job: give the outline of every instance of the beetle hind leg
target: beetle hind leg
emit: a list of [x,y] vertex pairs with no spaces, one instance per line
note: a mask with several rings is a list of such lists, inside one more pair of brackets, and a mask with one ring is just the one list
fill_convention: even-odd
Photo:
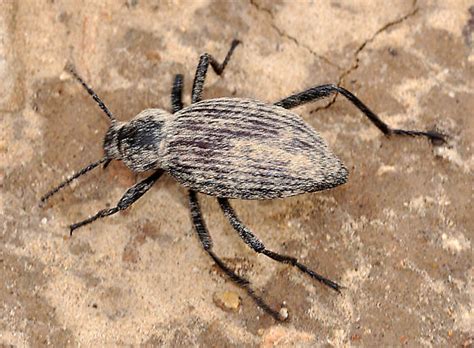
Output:
[[313,271],[293,257],[276,253],[265,248],[264,244],[240,221],[235,212],[226,198],[218,198],[219,205],[232,226],[243,240],[248,245],[257,253],[261,253],[274,260],[282,263],[289,264],[297,268],[304,273],[310,276],[325,285],[340,293],[340,291],[343,287],[335,282]]
[[255,292],[251,287],[250,281],[238,275],[225,264],[212,250],[213,242],[203,219],[197,195],[195,191],[189,191],[189,199],[192,221],[199,238],[204,249],[210,256],[221,270],[235,283],[246,290],[248,294],[260,308],[270,315],[276,320],[283,321],[287,318],[277,311],[273,309],[259,296]]
[[435,144],[441,144],[446,142],[446,136],[436,131],[423,131],[396,129],[392,128],[385,123],[360,100],[353,94],[344,88],[331,84],[316,86],[305,91],[292,95],[277,102],[275,105],[282,107],[286,109],[290,109],[298,106],[324,98],[337,93],[340,93],[368,117],[371,122],[383,133],[388,136],[392,135],[423,136],[428,138]]

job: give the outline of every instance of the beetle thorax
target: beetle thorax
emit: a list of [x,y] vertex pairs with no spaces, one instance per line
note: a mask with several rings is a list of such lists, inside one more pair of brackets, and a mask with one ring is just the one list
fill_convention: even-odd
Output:
[[104,140],[104,149],[106,156],[110,159],[122,160],[130,169],[136,172],[140,172],[152,169],[156,169],[160,167],[160,161],[159,150],[160,144],[164,137],[164,128],[167,122],[173,116],[164,110],[156,109],[147,109],[140,113],[128,122],[113,124],[109,129]]

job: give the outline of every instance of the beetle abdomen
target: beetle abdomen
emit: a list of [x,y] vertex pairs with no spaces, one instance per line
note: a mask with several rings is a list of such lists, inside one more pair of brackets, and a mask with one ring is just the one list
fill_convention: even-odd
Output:
[[347,171],[343,164],[328,148],[321,136],[309,126],[297,115],[283,108],[250,99],[230,98],[220,98],[201,101],[178,112],[168,125],[161,153],[163,167],[184,186],[209,195],[227,198],[252,199],[268,199],[284,197],[331,188],[347,182]]

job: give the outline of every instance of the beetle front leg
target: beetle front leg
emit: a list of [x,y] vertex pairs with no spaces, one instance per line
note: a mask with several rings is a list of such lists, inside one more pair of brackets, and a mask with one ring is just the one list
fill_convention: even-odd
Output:
[[330,84],[317,86],[293,95],[276,102],[275,105],[288,109],[292,108],[327,97],[336,93],[340,93],[366,115],[369,119],[380,131],[386,135],[396,135],[423,136],[429,138],[432,142],[443,143],[447,140],[443,134],[433,131],[424,132],[424,131],[411,130],[395,129],[390,127],[384,122],[359,99],[349,91],[341,87]]
[[276,253],[270,250],[266,249],[264,244],[240,221],[235,212],[226,198],[218,198],[219,205],[232,226],[243,240],[248,245],[255,251],[263,254],[276,261],[294,266],[304,273],[305,273],[327,286],[339,292],[342,287],[338,284],[313,271],[293,257]]
[[135,202],[148,191],[164,172],[163,170],[159,170],[147,178],[136,184],[127,190],[118,203],[115,207],[101,210],[93,216],[92,216],[87,219],[77,223],[70,225],[70,235],[72,235],[73,231],[78,228],[93,222],[94,221],[101,218],[112,215],[122,210],[125,210]]
[[235,39],[231,42],[231,46],[223,62],[218,64],[218,61],[210,55],[206,53],[202,54],[199,61],[196,72],[193,84],[192,93],[192,103],[196,103],[202,99],[202,95],[203,87],[209,64],[210,64],[217,75],[221,75],[231,57],[233,52],[236,47],[240,42],[239,40]]

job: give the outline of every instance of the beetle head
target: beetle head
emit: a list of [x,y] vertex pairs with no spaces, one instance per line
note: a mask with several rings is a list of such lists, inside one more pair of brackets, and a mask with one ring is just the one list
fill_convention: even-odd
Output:
[[140,113],[128,122],[123,123],[113,122],[105,136],[103,145],[106,159],[110,160],[121,160],[132,170],[136,172],[140,172],[152,169],[158,169],[160,166],[160,159],[159,152],[160,144],[165,135],[164,127],[167,122],[172,116],[166,111],[158,109],[146,109]]
[[122,123],[113,122],[106,133],[104,138],[103,145],[105,156],[109,161],[115,159],[120,159],[120,154],[118,146],[118,132],[121,127]]

